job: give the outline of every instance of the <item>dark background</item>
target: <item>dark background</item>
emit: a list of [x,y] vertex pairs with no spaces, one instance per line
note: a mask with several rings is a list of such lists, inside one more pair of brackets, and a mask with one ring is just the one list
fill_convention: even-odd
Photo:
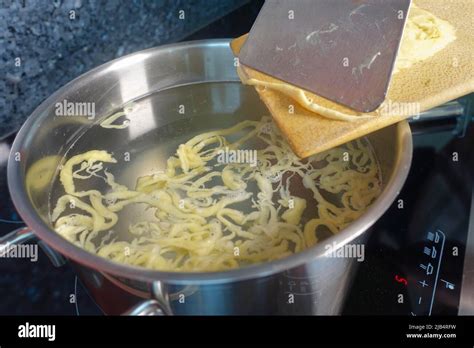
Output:
[[[109,0],[105,1],[83,0],[0,0],[0,136],[16,131],[37,106],[56,90],[76,77],[97,66],[118,57],[147,48],[191,38],[234,37],[236,32],[242,33],[249,29],[263,1],[257,0]],[[240,7],[239,13],[234,22],[220,21],[218,25],[208,27],[198,34],[190,35]],[[184,19],[180,19],[180,11],[184,11]]]

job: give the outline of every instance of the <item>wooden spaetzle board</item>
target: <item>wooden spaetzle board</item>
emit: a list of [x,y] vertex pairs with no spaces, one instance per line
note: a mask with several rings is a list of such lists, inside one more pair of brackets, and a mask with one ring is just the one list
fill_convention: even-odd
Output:
[[[387,94],[387,100],[391,101],[393,105],[407,105],[407,103],[418,103],[420,111],[425,111],[449,101],[470,93],[474,91],[474,2],[470,0],[417,0],[416,5],[451,23],[456,29],[456,40],[432,57],[421,62],[414,64],[411,68],[402,70],[393,77]],[[320,116],[301,107],[293,100],[280,92],[269,89],[256,88],[260,97],[269,110],[274,120],[286,137],[294,152],[299,156],[303,158],[339,145],[400,121],[408,116],[394,113],[387,115],[352,122],[331,120]],[[242,70],[246,77],[271,82],[282,82],[277,79],[242,65]],[[309,92],[305,92],[308,97],[323,105],[338,110],[353,112],[340,105],[315,95]],[[245,35],[232,41],[231,47],[236,57],[248,36]],[[293,113],[289,112],[291,104]]]

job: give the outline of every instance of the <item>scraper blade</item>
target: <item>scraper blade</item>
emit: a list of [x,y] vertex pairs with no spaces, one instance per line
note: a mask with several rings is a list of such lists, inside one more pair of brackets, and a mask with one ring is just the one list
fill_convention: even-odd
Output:
[[384,100],[388,89],[392,71],[401,39],[411,0],[267,0],[261,10],[239,55],[240,62],[244,65],[326,98],[360,112],[369,112],[375,110]]

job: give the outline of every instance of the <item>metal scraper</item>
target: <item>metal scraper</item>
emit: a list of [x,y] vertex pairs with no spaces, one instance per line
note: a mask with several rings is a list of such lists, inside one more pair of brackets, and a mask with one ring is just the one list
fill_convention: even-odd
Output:
[[260,12],[239,55],[240,62],[244,65],[326,98],[360,112],[369,112],[375,110],[385,99],[411,0],[267,0]]

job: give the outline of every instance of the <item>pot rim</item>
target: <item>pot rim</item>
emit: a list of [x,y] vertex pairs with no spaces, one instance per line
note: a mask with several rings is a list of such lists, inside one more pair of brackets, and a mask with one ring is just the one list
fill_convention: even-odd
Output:
[[86,266],[115,276],[144,281],[164,281],[176,284],[202,284],[223,283],[250,279],[267,276],[299,266],[326,254],[325,245],[330,244],[338,247],[348,243],[368,230],[390,206],[398,194],[408,175],[412,158],[412,138],[410,129],[407,121],[402,121],[395,125],[397,129],[397,143],[400,149],[395,160],[395,169],[381,194],[377,199],[360,217],[338,233],[326,239],[324,243],[319,243],[305,250],[281,259],[248,266],[232,270],[213,272],[174,272],[154,270],[118,263],[91,253],[80,247],[73,244],[62,237],[47,225],[36,212],[30,201],[24,184],[25,173],[21,171],[21,161],[14,161],[12,155],[18,152],[24,155],[26,148],[25,143],[34,131],[32,125],[60,95],[77,85],[81,85],[94,75],[103,71],[118,61],[135,58],[139,55],[145,53],[153,53],[164,50],[181,49],[199,46],[212,46],[229,47],[230,39],[209,39],[165,45],[144,50],[115,59],[91,70],[71,81],[56,91],[35,109],[20,129],[13,143],[8,163],[7,174],[8,186],[13,203],[23,220],[39,238],[66,257]]

